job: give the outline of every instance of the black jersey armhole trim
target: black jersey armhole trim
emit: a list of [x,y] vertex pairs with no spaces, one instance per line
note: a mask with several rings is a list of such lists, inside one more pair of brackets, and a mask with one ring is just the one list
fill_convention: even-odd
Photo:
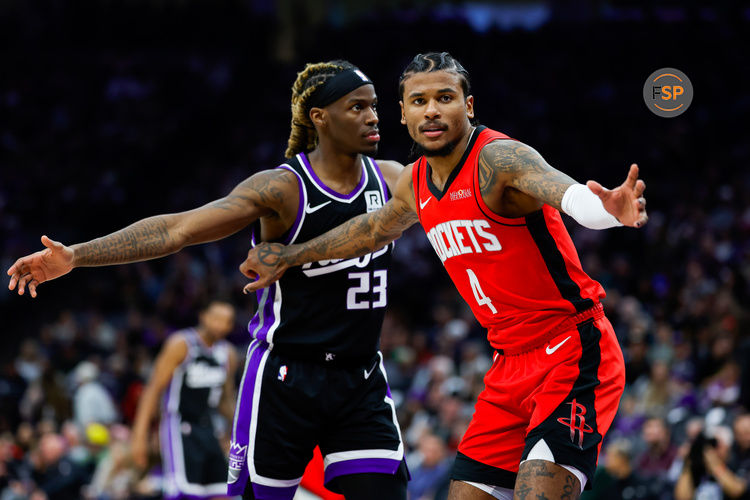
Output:
[[487,127],[480,124],[473,132],[470,140],[466,147],[464,153],[457,164],[451,172],[442,191],[435,186],[431,179],[431,167],[427,161],[426,157],[424,157],[426,168],[426,178],[427,186],[431,193],[435,196],[438,201],[447,193],[450,188],[452,183],[461,171],[479,136]]

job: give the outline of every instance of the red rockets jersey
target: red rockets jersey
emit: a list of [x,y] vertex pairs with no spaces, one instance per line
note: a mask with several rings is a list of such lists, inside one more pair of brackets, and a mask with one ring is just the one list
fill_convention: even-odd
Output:
[[473,133],[464,155],[448,178],[442,192],[431,181],[431,167],[424,156],[415,161],[412,173],[418,216],[430,242],[465,301],[469,304],[478,321],[488,330],[488,340],[495,349],[516,350],[539,345],[581,313],[594,307],[605,294],[603,288],[582,270],[579,258],[558,210],[545,204],[543,208],[524,217],[508,218],[494,214],[483,201],[478,182],[478,156],[484,145],[496,140],[513,140],[508,136],[484,127],[478,127]]

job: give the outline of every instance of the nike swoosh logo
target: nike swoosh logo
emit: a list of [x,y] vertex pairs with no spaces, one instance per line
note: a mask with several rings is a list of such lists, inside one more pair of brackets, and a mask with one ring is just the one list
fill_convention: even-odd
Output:
[[568,336],[567,338],[562,341],[552,348],[549,346],[546,347],[546,354],[550,355],[557,351],[557,350],[571,338],[571,336]]
[[370,375],[374,372],[375,369],[378,365],[377,361],[368,373],[368,371],[366,370],[364,370],[364,378],[367,379],[368,379]]
[[432,198],[432,196],[429,196],[424,202],[420,202],[420,209],[424,209],[424,208],[429,202]]
[[309,214],[313,213],[327,205],[331,203],[331,201],[328,201],[321,204],[314,207],[313,207],[308,203],[306,207],[305,206],[305,211],[308,215]]

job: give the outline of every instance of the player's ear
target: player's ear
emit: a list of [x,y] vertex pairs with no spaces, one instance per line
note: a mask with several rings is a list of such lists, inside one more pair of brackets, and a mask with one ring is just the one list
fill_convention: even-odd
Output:
[[399,101],[399,102],[401,113],[401,121],[400,119],[401,124],[406,125],[406,121],[404,111],[404,104],[402,100]]
[[312,122],[314,126],[321,127],[325,125],[326,121],[326,115],[325,110],[321,108],[314,107],[310,109],[309,115]]
[[466,103],[465,101],[467,115],[469,119],[473,119],[474,117],[474,99],[472,95],[468,95],[466,99]]

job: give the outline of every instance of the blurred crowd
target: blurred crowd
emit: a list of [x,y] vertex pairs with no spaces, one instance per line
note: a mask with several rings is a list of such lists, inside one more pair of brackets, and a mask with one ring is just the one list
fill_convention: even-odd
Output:
[[[53,14],[64,20],[47,42],[28,41],[31,21],[15,31],[28,39],[24,51],[6,53],[10,70],[0,75],[0,262],[5,270],[15,258],[37,249],[41,233],[70,244],[104,234],[148,215],[187,209],[221,196],[245,176],[280,163],[288,134],[290,85],[302,62],[345,56],[374,78],[381,103],[382,156],[407,162],[408,138],[398,125],[396,79],[414,52],[446,47],[472,73],[479,121],[533,145],[554,165],[578,179],[595,178],[606,185],[620,183],[630,162],[639,161],[647,186],[650,220],[644,230],[589,231],[566,219],[586,270],[608,290],[604,306],[625,354],[627,385],[617,417],[604,444],[590,499],[750,498],[750,335],[747,305],[750,301],[750,146],[740,127],[750,116],[750,74],[741,47],[747,45],[749,12],[674,8],[674,16],[656,19],[652,11],[625,10],[622,18],[584,24],[582,19],[553,21],[535,31],[490,29],[480,35],[466,24],[408,9],[400,14],[371,13],[344,25],[322,24],[273,50],[268,42],[275,20],[261,1],[247,32],[231,30],[197,49],[189,40],[188,28],[172,26],[176,42],[145,49],[148,39],[123,49],[123,26],[129,18],[112,5],[99,26],[77,26],[99,49],[84,47],[63,6],[39,22],[50,27]],[[162,341],[174,330],[196,323],[197,305],[214,296],[231,297],[238,310],[238,325],[230,338],[240,349],[250,341],[244,327],[256,305],[240,292],[245,280],[236,269],[248,248],[249,236],[244,231],[226,241],[183,251],[167,259],[114,268],[84,269],[41,287],[39,299],[0,294],[0,312],[4,322],[0,370],[0,500],[160,498],[159,456],[155,441],[150,471],[136,470],[128,454],[128,436],[138,398]],[[467,426],[492,355],[483,333],[441,268],[420,227],[410,229],[397,243],[381,346],[407,448],[411,499],[444,498],[455,448]],[[644,78],[667,61],[688,73],[696,90],[696,101],[680,119],[666,120],[648,114],[640,96]],[[236,27],[231,8],[208,12],[183,4],[176,8],[200,37],[199,16]],[[738,90],[730,106],[714,104],[708,96],[721,95],[730,79]],[[451,30],[450,40],[420,44],[442,30]],[[668,59],[653,48],[655,39],[664,50],[680,46]],[[149,34],[166,13],[153,9]],[[412,39],[393,41],[394,32],[411,31]],[[712,57],[698,62],[689,58],[700,49]],[[486,55],[474,47],[493,47]]]

